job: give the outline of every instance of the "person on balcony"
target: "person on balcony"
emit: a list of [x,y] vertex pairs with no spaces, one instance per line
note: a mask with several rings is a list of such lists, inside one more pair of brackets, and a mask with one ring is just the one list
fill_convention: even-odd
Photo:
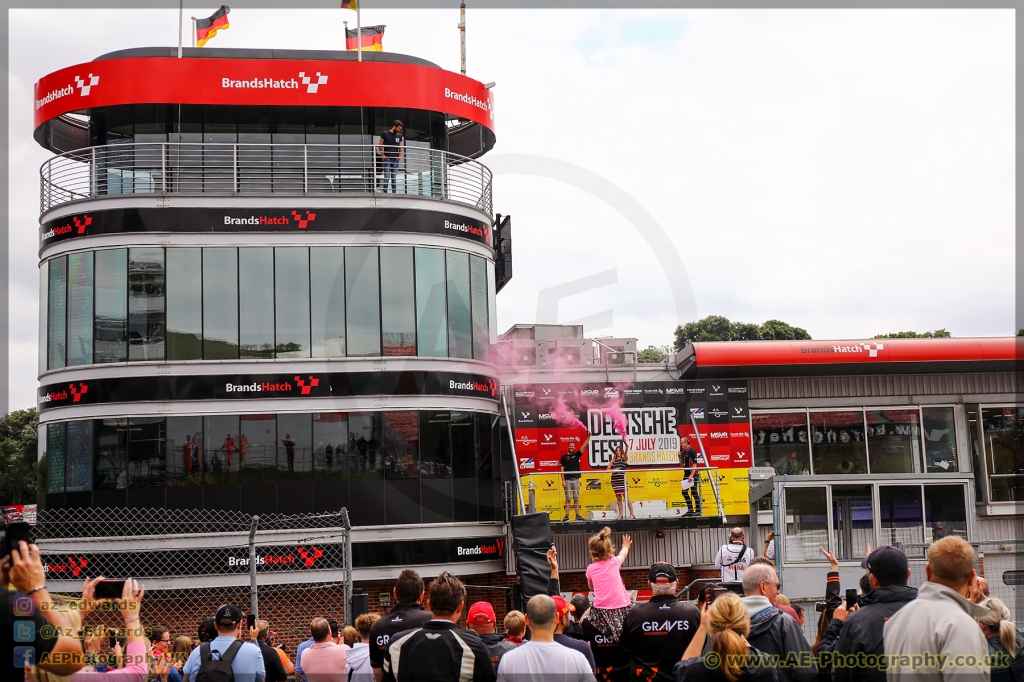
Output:
[[702,501],[700,495],[700,474],[698,469],[703,466],[703,459],[691,445],[689,438],[683,437],[680,442],[679,463],[683,468],[684,478],[682,482],[682,496],[687,505],[686,514],[702,515]]
[[384,167],[383,192],[387,193],[387,187],[390,178],[392,193],[397,193],[397,175],[399,164],[403,154],[404,146],[403,123],[399,120],[395,120],[390,130],[382,132],[378,144],[378,148],[383,159]]

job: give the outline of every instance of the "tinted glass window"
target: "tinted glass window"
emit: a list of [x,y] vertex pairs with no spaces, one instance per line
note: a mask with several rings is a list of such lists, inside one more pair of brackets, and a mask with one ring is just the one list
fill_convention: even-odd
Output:
[[239,418],[235,415],[213,415],[204,418],[204,441],[203,446],[205,481],[206,485],[239,484]]
[[415,248],[417,327],[418,356],[448,357],[444,250],[438,249]]
[[312,481],[312,438],[311,415],[307,414],[278,414],[277,419],[278,437],[279,441],[277,465],[278,465],[278,481]]
[[800,488],[792,487],[785,490],[786,517],[786,533],[785,558],[787,562],[825,561],[818,547],[829,547],[828,534],[826,492],[826,488]]
[[134,417],[129,420],[128,465],[128,488],[155,488],[164,487],[165,481],[165,420],[161,418],[148,418]]
[[163,360],[165,356],[164,342],[165,330],[165,287],[164,250],[160,248],[132,248],[128,254],[128,280],[129,360]]
[[314,478],[318,481],[343,480],[347,479],[348,423],[348,414],[341,412],[332,413],[316,413],[312,415]]
[[982,408],[982,418],[984,449],[990,482],[990,494],[992,502],[1015,501],[1024,501],[1024,408],[1017,407]]
[[93,325],[93,252],[68,254],[68,314],[67,327],[68,341],[67,366],[74,366],[92,364],[93,358],[92,347]]
[[310,252],[310,293],[312,338],[311,339],[312,357],[344,357],[346,352],[345,343],[345,306],[344,247],[311,247]]
[[203,455],[202,417],[168,417],[166,424],[166,478],[168,486],[196,486],[202,484],[202,459]]
[[383,436],[383,420],[379,411],[370,413],[349,413],[348,419],[349,433],[348,455],[350,478],[355,479],[382,479],[384,474],[381,458],[381,443]]
[[385,478],[390,479],[414,479],[419,477],[419,421],[418,412],[412,411],[392,412],[383,412],[383,443]]
[[858,474],[867,472],[865,444],[864,439],[863,413],[858,411],[846,412],[810,412],[810,418],[813,462],[815,474]]
[[469,271],[469,263],[468,254],[454,251],[446,251],[449,340],[449,357],[472,358],[472,330],[470,310]]
[[48,286],[49,282],[49,265],[47,261],[40,264],[39,278],[38,319],[38,367],[38,374],[41,374],[47,370],[47,348],[48,344],[47,329],[47,317],[49,310]]
[[277,247],[275,253],[276,329],[277,357],[310,357],[310,292],[309,249],[304,247]]
[[470,256],[470,285],[471,293],[473,357],[482,360],[486,360],[489,338],[487,273],[485,259],[477,256]]
[[866,485],[860,486],[847,486],[833,485],[832,490],[833,520],[834,538],[837,544],[834,550],[836,558],[847,560],[864,558],[867,546],[875,544],[871,487]]
[[48,369],[54,369],[65,367],[66,329],[66,300],[67,288],[66,257],[62,256],[51,260],[49,264],[49,273],[48,295],[49,299],[48,314]]
[[414,287],[413,249],[408,247],[382,247],[380,251],[381,269],[381,303],[383,356],[416,356],[416,321]]
[[64,493],[64,482],[66,447],[65,424],[61,423],[47,424],[46,445],[46,493]]
[[237,248],[203,248],[203,313],[204,359],[233,359],[238,357],[238,271]]
[[96,420],[96,427],[95,474],[94,478],[96,490],[122,490],[127,488],[127,473],[126,466],[127,444],[127,420],[122,418]]
[[956,433],[954,411],[954,407],[927,407],[922,409],[923,417],[923,429],[926,467],[928,472],[958,472],[958,464],[956,444]]
[[870,410],[866,411],[868,449],[870,460],[870,472],[875,473],[921,473],[921,461],[920,418],[918,410]]
[[380,344],[380,306],[378,263],[378,249],[374,247],[346,247],[346,301],[347,323],[347,356],[379,356],[381,351]]
[[277,479],[277,442],[276,415],[242,415],[240,421],[239,451],[242,483],[275,483]]
[[963,485],[924,485],[925,505],[925,524],[926,542],[932,542],[952,534],[967,539],[967,519]]
[[449,435],[450,413],[446,411],[421,411],[420,416],[420,426],[421,442],[420,453],[422,478],[434,478],[447,479],[452,477],[452,449]]
[[92,474],[94,455],[94,420],[79,420],[67,422],[67,447],[65,487],[67,492],[88,491],[92,489]]
[[495,459],[496,454],[493,449],[492,440],[491,415],[479,413],[476,415],[477,427],[477,477],[482,480],[500,478],[500,468]]
[[198,248],[172,248],[166,250],[166,272],[167,290],[166,301],[167,347],[167,359],[172,360],[202,359],[202,250]]
[[475,431],[473,414],[466,412],[452,412],[450,426],[452,466],[454,478],[475,478],[477,461]]
[[242,358],[273,358],[275,345],[274,286],[274,249],[270,247],[240,248],[238,253],[239,263],[239,353]]
[[810,447],[808,435],[807,416],[804,412],[789,413],[757,414],[751,415],[754,465],[760,467],[773,467],[777,474],[802,475],[810,472]]
[[94,346],[95,362],[100,363],[127,361],[127,249],[100,250],[95,253],[95,342]]
[[496,305],[495,276],[494,263],[486,260],[488,299],[488,314],[489,336],[489,343],[493,344],[497,343],[497,328]]
[[911,486],[879,486],[881,536],[879,542],[883,545],[893,545],[897,543],[910,544],[922,544],[924,540],[924,533],[922,513],[921,486],[917,485]]

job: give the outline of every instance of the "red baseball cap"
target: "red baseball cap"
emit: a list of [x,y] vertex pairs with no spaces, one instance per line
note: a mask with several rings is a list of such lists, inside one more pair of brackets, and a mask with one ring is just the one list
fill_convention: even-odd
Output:
[[556,617],[560,619],[570,612],[575,612],[575,607],[572,603],[567,603],[562,596],[557,595],[551,597],[555,603],[557,612]]
[[471,605],[467,618],[468,622],[475,623],[481,623],[485,622],[496,623],[496,618],[495,613],[492,605],[488,602],[484,601],[480,601]]

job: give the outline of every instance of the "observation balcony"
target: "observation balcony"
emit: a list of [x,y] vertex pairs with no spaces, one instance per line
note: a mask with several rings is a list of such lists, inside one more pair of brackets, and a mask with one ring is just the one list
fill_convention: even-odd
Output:
[[[125,195],[264,196],[376,195],[392,189],[390,178],[385,188],[385,162],[374,144],[341,144],[174,143],[158,142],[95,146],[66,152],[48,160],[40,167],[40,214],[70,202]],[[397,194],[442,200],[470,206],[492,216],[492,173],[486,166],[470,158],[442,150],[405,145],[393,185]]]

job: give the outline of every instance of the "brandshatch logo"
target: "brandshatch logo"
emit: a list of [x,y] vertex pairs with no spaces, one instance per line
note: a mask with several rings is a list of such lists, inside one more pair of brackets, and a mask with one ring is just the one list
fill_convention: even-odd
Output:
[[74,79],[77,87],[80,91],[80,95],[85,96],[89,96],[91,88],[98,85],[100,80],[99,76],[90,73],[87,77],[88,81],[84,80],[76,75]]
[[50,239],[56,236],[69,234],[74,231],[79,235],[85,234],[88,227],[92,224],[93,220],[92,216],[85,214],[80,218],[73,215],[71,223],[52,228],[41,236],[42,240]]
[[305,218],[302,218],[300,212],[292,210],[292,217],[296,220],[298,229],[306,229],[309,222],[315,221],[316,217],[316,213],[305,211]]
[[328,80],[328,75],[321,75],[321,72],[316,72],[315,76],[316,80],[314,83],[313,78],[315,77],[308,76],[303,72],[299,71],[299,75],[303,84],[307,86],[307,93],[311,94],[318,93],[318,86],[327,84]]
[[67,557],[65,562],[57,563],[52,563],[48,562],[44,563],[44,573],[65,573],[70,572],[73,577],[79,577],[83,570],[89,563],[87,558],[80,555],[76,558],[71,556]]
[[318,386],[320,382],[319,378],[309,375],[307,380],[303,380],[299,376],[295,376],[294,380],[300,389],[300,395],[309,395],[312,388]]
[[311,552],[307,552],[303,547],[298,547],[297,552],[302,559],[305,566],[308,567],[312,567],[317,559],[323,556],[323,550],[315,547],[311,547]]
[[69,387],[74,403],[79,403],[84,395],[88,392],[88,385],[79,381],[77,388],[74,384],[70,384]]

